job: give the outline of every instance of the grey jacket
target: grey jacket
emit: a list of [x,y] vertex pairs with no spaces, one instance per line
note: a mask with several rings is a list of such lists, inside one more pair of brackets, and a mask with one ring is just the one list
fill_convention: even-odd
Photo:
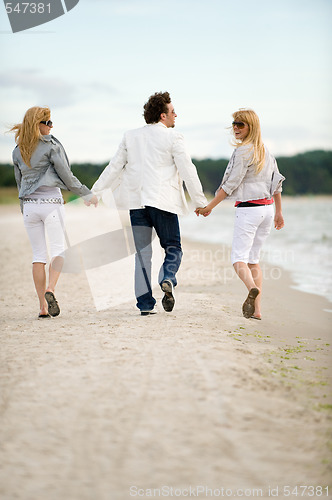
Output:
[[32,193],[41,186],[56,187],[68,190],[79,196],[84,197],[88,200],[92,198],[93,193],[74,176],[70,169],[70,165],[65,151],[61,143],[53,135],[48,135],[39,140],[39,142],[31,157],[31,168],[24,163],[18,146],[14,149],[12,157],[13,159],[15,178],[19,192],[19,197],[21,201]]
[[265,147],[265,163],[261,173],[255,174],[255,167],[252,163],[253,153],[251,149],[252,145],[250,144],[239,147],[234,151],[226,169],[220,186],[217,192],[222,188],[227,194],[230,199],[242,202],[266,198],[270,199],[274,194],[282,191],[282,183],[285,177],[280,174],[278,168],[275,158],[269,152]]

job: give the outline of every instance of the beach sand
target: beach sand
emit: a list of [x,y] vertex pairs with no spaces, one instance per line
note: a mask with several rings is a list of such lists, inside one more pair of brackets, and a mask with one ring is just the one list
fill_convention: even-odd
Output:
[[307,496],[312,490],[299,487],[323,487],[321,498],[330,498],[332,445],[331,428],[331,313],[332,305],[320,297],[294,290],[288,273],[266,266],[268,277],[264,282],[263,321],[248,320],[242,317],[241,305],[246,295],[244,286],[234,274],[228,259],[222,258],[218,246],[183,241],[184,255],[176,291],[176,305],[173,313],[165,313],[160,304],[162,293],[156,289],[159,313],[153,316],[140,317],[134,299],[97,312],[85,272],[61,275],[56,292],[62,314],[57,318],[38,320],[38,304],[31,276],[31,250],[17,205],[0,207],[1,296],[0,300],[1,338],[0,497],[4,500],[125,500],[132,498],[187,497],[209,498],[225,496],[239,497],[284,498],[297,486],[299,496]]

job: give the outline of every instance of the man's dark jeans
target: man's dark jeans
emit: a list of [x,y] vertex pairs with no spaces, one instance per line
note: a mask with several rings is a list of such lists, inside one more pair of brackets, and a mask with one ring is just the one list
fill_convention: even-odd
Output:
[[168,279],[176,286],[176,274],[179,268],[182,257],[182,253],[178,215],[148,206],[141,209],[130,210],[130,217],[136,249],[135,264],[135,293],[137,300],[137,307],[142,311],[147,311],[152,310],[156,302],[152,294],[151,284],[152,234],[154,228],[159,238],[161,247],[165,250],[165,258],[160,270],[158,280],[160,284],[163,280]]

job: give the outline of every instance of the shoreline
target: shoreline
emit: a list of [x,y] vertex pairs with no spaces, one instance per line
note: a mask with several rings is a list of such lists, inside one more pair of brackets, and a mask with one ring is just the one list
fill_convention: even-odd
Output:
[[[165,314],[160,305],[162,292],[156,287],[159,313],[154,316],[141,317],[135,307],[135,298],[97,312],[86,273],[61,275],[56,293],[62,312],[57,318],[37,320],[38,306],[31,275],[31,251],[18,208],[0,209],[0,254],[4,263],[0,305],[1,327],[1,387],[0,438],[3,445],[1,453],[0,492],[5,499],[29,500],[33,498],[80,500],[128,500],[132,486],[148,489],[169,485],[175,488],[203,484],[210,488],[261,488],[268,499],[268,487],[304,484],[331,488],[332,453],[330,436],[332,419],[330,315],[322,310],[326,304],[321,297],[292,289],[290,275],[282,270],[279,279],[267,279],[264,284],[263,321],[242,318],[241,306],[246,294],[244,285],[236,276],[226,255],[218,254],[219,247],[183,240],[184,255],[178,278],[175,310]],[[99,220],[103,214],[94,210],[82,213]],[[101,280],[109,279],[105,271]]]
[[[322,328],[321,331],[328,335],[330,331],[331,318],[330,313],[332,306],[330,302],[320,295],[299,290],[293,280],[290,271],[263,261],[261,264],[264,278],[263,283],[263,296],[262,300],[264,321],[269,321],[269,327],[272,327],[273,321],[281,327],[279,308],[284,308],[286,315],[290,314],[295,319],[300,322],[304,332],[309,335],[315,325],[321,324]],[[213,284],[220,287],[227,295],[227,285],[230,285],[232,294],[237,291],[239,304],[237,308],[240,312],[242,303],[246,296],[246,288],[237,276],[230,262],[230,246],[224,245],[221,251],[220,245],[212,243],[203,243],[186,238],[184,238],[182,243],[190,249],[194,245],[194,260],[199,258],[200,253],[203,265],[207,263],[212,264],[212,269],[210,269],[210,279],[214,272],[216,279],[212,279]],[[291,304],[287,301],[282,301],[284,290],[290,297]],[[268,314],[264,315],[265,303]],[[214,256],[214,262],[209,259]],[[217,278],[222,277],[221,283]],[[224,257],[220,261],[220,256]],[[294,308],[294,314],[291,312]],[[273,300],[273,304],[269,303]]]
[[[310,296],[305,301],[307,304],[310,300],[314,305],[314,307],[319,309],[328,315],[332,314],[332,302],[322,295],[301,289],[301,285],[296,284],[290,270],[286,269],[281,266],[262,259],[260,262],[263,274],[263,286],[265,295],[265,285],[268,285],[268,290],[273,292],[273,283],[281,279],[284,283],[286,287],[300,294],[298,297],[294,294],[295,301],[299,302],[302,294]],[[203,261],[207,259],[210,260],[210,256],[214,254],[218,257],[214,259],[218,262],[222,255],[224,272],[218,277],[221,277],[221,285],[223,280],[227,283],[229,281],[236,281],[241,282],[232,267],[230,257],[232,247],[226,244],[210,243],[205,243],[186,236],[181,239],[185,244],[199,247],[203,257]],[[332,322],[332,316],[327,316],[326,321]],[[245,290],[244,285],[241,287]],[[216,272],[216,277],[219,275]]]
[[[289,271],[295,289],[325,298],[329,303],[327,311],[332,312],[331,250],[328,244],[332,236],[330,225],[332,205],[331,206],[332,197],[307,196],[301,197],[289,197],[285,196],[283,200],[283,207],[286,223],[285,228],[280,231],[272,230],[270,235],[263,247],[261,257],[261,263],[271,267],[277,267]],[[196,220],[192,217],[183,218],[183,229],[182,234],[194,241],[217,243],[222,249],[226,244],[231,248],[233,231],[234,203],[229,200],[224,200],[222,204],[217,206],[214,213],[204,221]],[[319,217],[318,206],[325,210],[324,217]],[[302,237],[305,230],[307,235]]]

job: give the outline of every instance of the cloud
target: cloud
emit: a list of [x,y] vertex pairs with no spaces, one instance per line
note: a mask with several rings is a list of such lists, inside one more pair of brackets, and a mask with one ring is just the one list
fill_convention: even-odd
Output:
[[76,86],[56,77],[46,76],[40,71],[36,69],[31,69],[27,70],[15,71],[8,73],[0,73],[0,87],[21,92],[25,95],[29,92],[33,95],[34,99],[41,103],[48,103],[52,106],[64,107],[72,105],[77,98],[76,95]]
[[112,96],[116,95],[120,92],[114,87],[110,85],[103,83],[94,81],[84,85],[84,88],[90,91],[107,94],[107,95]]
[[45,76],[41,70],[35,69],[27,69],[6,73],[0,73],[0,87],[15,92],[17,101],[21,96],[42,105],[47,105],[51,107],[66,108],[77,104],[81,101],[87,99],[87,95],[103,95],[109,97],[114,96],[118,94],[118,90],[107,83],[102,83],[93,81],[82,84],[78,84],[75,79],[75,83],[71,83],[60,78],[51,76]]
[[[148,16],[155,16],[156,13],[160,13],[164,12],[165,7],[163,2],[154,0],[112,0],[112,3],[108,0],[94,0],[94,4],[105,4],[106,7],[102,8],[110,9],[108,13],[112,12],[117,15],[126,17],[127,16],[131,17],[132,16],[138,17],[140,18]],[[168,0],[168,3],[175,5],[179,7],[177,0]]]

